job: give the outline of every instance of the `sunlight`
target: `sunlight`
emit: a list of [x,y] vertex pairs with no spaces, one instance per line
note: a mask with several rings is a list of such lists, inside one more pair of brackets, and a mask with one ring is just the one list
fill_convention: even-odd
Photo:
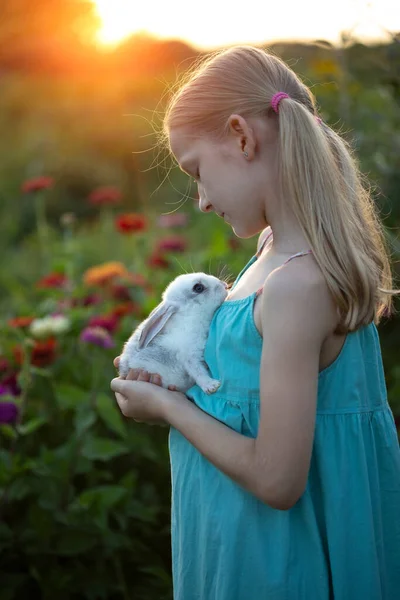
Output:
[[148,7],[146,9],[146,3],[134,3],[130,0],[94,0],[97,13],[100,18],[102,25],[97,35],[98,41],[105,45],[114,45],[119,43],[133,34],[145,29],[151,20],[150,11]]
[[183,0],[173,0],[169,2],[162,0],[141,1],[131,0],[91,0],[102,24],[97,34],[97,41],[104,46],[112,47],[135,34],[144,32],[161,38],[180,39],[202,48],[240,43],[262,43],[280,40],[302,40],[325,39],[334,43],[340,41],[340,31],[355,31],[361,39],[383,39],[389,31],[400,30],[400,11],[396,10],[397,3],[393,0],[370,1],[366,0],[336,0],[335,9],[330,11],[329,19],[321,8],[320,0],[305,0],[300,4],[295,0],[287,0],[286,5],[287,11],[283,17],[281,11],[271,11],[271,3],[259,3],[259,0],[247,0],[245,10],[238,11],[230,0],[203,0],[190,16],[187,2]]

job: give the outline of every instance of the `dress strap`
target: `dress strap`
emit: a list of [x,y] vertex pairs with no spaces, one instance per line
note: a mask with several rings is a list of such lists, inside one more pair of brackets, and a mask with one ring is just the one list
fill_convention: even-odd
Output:
[[[286,264],[291,260],[297,257],[303,256],[305,255],[312,254],[312,250],[307,250],[309,251],[301,252],[297,253],[292,256],[284,262],[282,266]],[[261,287],[257,290],[256,295],[257,298],[262,292],[263,290],[263,287]]]
[[256,255],[257,259],[260,256],[268,240],[272,235],[272,230],[271,230],[263,242],[261,246],[257,252]]

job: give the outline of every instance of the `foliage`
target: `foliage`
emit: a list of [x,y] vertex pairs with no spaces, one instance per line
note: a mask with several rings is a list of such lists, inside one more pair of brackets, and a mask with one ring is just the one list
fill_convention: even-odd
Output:
[[[122,418],[108,386],[115,373],[112,361],[135,326],[154,308],[169,280],[183,271],[206,271],[233,279],[254,250],[254,240],[237,240],[215,215],[207,216],[207,246],[204,242],[204,226],[186,179],[151,149],[155,143],[153,127],[159,126],[160,96],[175,70],[171,57],[178,50],[183,61],[186,48],[173,46],[166,65],[141,46],[140,51],[152,67],[151,76],[137,67],[134,45],[128,44],[108,60],[106,83],[97,61],[92,70],[78,71],[73,78],[55,62],[31,71],[23,60],[16,69],[4,70],[0,114],[3,135],[0,141],[0,249],[7,258],[0,268],[0,315],[2,331],[0,353],[0,401],[17,405],[17,419],[0,425],[0,600],[41,599],[171,599],[170,498],[167,429],[128,422]],[[317,97],[322,118],[341,127],[356,146],[363,171],[370,175],[391,245],[395,277],[400,249],[394,231],[400,224],[398,179],[400,148],[400,118],[396,96],[396,42],[373,48],[353,44],[340,50],[325,46],[275,45],[275,49],[311,84]],[[390,403],[396,416],[400,414],[399,320],[390,319],[379,326]],[[185,199],[185,211],[164,217]],[[134,64],[138,78],[127,77],[129,65]]]

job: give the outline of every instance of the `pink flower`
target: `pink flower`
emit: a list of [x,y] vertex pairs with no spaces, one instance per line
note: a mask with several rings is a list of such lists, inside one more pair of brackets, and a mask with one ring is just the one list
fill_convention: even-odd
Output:
[[182,213],[174,213],[166,215],[161,215],[158,219],[158,226],[163,228],[176,227],[183,227],[187,225],[188,221],[188,214],[181,212]]
[[185,240],[181,236],[175,235],[177,236],[172,236],[160,240],[157,245],[157,249],[159,252],[166,251],[183,252],[186,248],[187,245]]
[[93,327],[87,327],[81,332],[80,339],[83,342],[90,343],[107,349],[115,346],[114,342],[108,331],[102,327],[95,326]]

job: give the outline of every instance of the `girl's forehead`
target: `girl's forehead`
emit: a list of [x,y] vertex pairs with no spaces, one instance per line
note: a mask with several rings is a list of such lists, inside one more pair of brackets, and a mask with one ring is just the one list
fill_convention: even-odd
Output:
[[194,136],[184,132],[184,131],[175,129],[169,132],[169,140],[170,148],[175,157],[181,165],[192,161],[198,151],[199,139]]

